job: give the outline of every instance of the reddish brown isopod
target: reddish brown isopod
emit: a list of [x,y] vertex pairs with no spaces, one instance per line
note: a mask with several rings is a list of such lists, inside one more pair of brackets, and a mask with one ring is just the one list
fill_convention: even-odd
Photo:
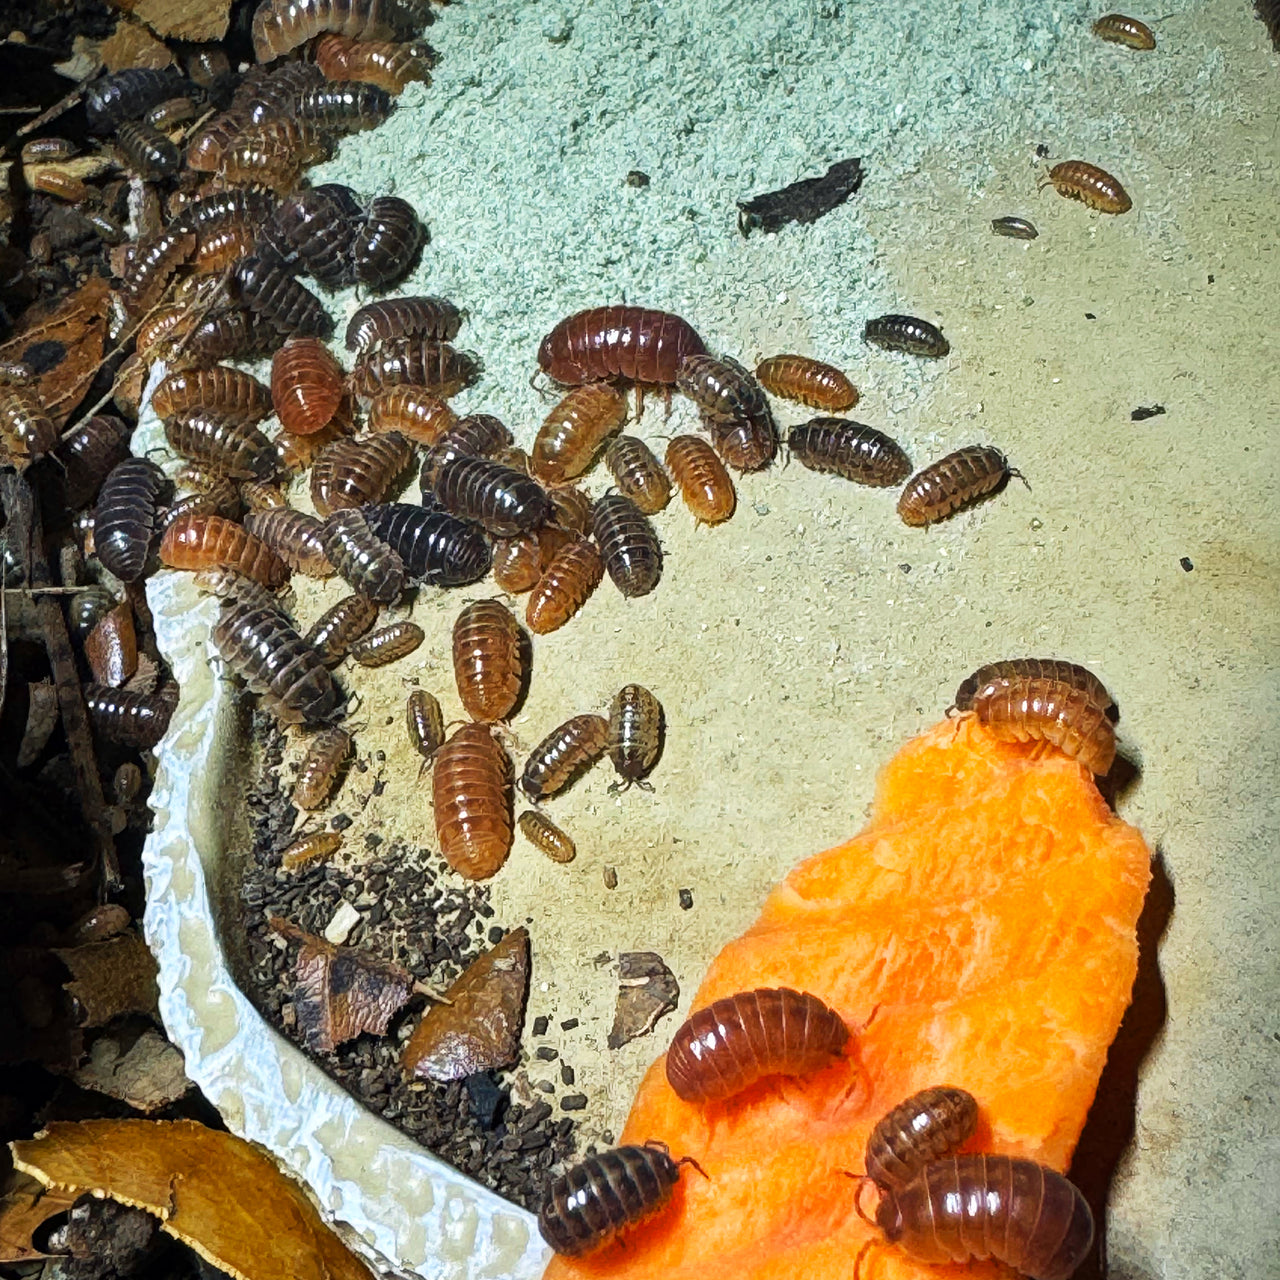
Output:
[[420,295],[380,300],[367,304],[356,311],[349,322],[345,334],[347,350],[363,353],[381,343],[417,334],[439,342],[451,342],[461,327],[462,314],[452,302],[444,298]]
[[1151,28],[1141,21],[1119,13],[1110,13],[1095,21],[1092,28],[1094,34],[1103,40],[1124,45],[1134,50],[1147,51],[1156,48],[1156,40]]
[[270,398],[282,427],[293,434],[304,435],[320,430],[332,420],[346,392],[345,373],[326,346],[316,338],[295,338],[287,341],[273,357],[271,376]]
[[217,410],[196,408],[183,411],[164,421],[164,437],[174,452],[230,479],[265,479],[274,475],[277,467],[276,451],[271,441],[253,425],[224,418]]
[[1118,215],[1130,210],[1132,206],[1131,199],[1119,180],[1097,166],[1082,160],[1071,160],[1060,163],[1049,170],[1047,181],[1061,196],[1080,201],[1090,208],[1103,213]]
[[1104,776],[1110,771],[1116,752],[1115,730],[1105,711],[1083,690],[1053,680],[1040,678],[1022,678],[991,682],[977,692],[973,702],[973,713],[999,740],[1007,742],[1045,741],[1051,744],[1099,776]]
[[525,810],[518,819],[518,825],[525,838],[554,862],[567,864],[576,858],[576,845],[571,837],[543,813],[535,810]]
[[522,772],[521,787],[530,800],[536,802],[558,794],[602,758],[608,747],[609,723],[604,717],[593,714],[579,714],[558,726],[534,747]]
[[354,40],[340,35],[328,34],[316,41],[314,52],[316,63],[327,78],[335,80],[359,80],[378,85],[389,92],[399,94],[409,82],[431,83],[430,69],[436,61],[430,47],[420,42],[402,43],[388,41]]
[[443,433],[450,429],[457,421],[456,415],[445,401],[424,388],[405,383],[375,395],[369,407],[368,428],[375,433],[395,431],[418,444],[430,447],[436,444]]
[[84,689],[85,705],[94,730],[109,741],[144,750],[154,747],[164,735],[177,702],[177,688],[172,684],[154,694],[125,689],[115,689],[89,684]]
[[45,455],[58,444],[59,433],[56,425],[42,407],[34,389],[18,386],[0,387],[0,447],[6,447],[12,458],[25,464]]
[[350,734],[340,728],[332,727],[321,732],[312,740],[302,761],[290,798],[296,808],[311,812],[322,807],[335,789],[353,744]]
[[171,227],[139,244],[122,280],[119,297],[129,320],[137,320],[159,301],[174,272],[195,254],[197,243],[196,234]]
[[513,836],[509,757],[485,723],[463,724],[436,752],[433,775],[433,809],[441,854],[450,867],[469,880],[484,880],[497,873],[510,852]]
[[257,230],[251,223],[241,221],[230,223],[200,238],[192,268],[195,275],[213,275],[222,273],[227,268],[253,252],[257,239]]
[[609,754],[615,769],[622,781],[614,784],[611,790],[621,787],[626,790],[633,784],[650,791],[652,787],[644,778],[655,766],[663,743],[664,713],[660,702],[652,692],[642,685],[631,683],[622,688],[611,703],[609,718]]
[[332,146],[326,133],[312,122],[287,118],[272,118],[246,127],[232,137],[221,157],[218,173],[220,180],[231,185],[258,184],[282,195],[294,190],[307,167],[331,156]]
[[525,677],[524,644],[518,622],[500,601],[476,601],[464,608],[455,622],[452,635],[453,664],[458,689],[464,708],[476,721],[498,721],[506,719],[517,702]]
[[661,546],[652,525],[630,499],[620,494],[610,493],[597,500],[592,513],[594,535],[604,566],[615,585],[624,596],[635,598],[651,593],[660,579],[662,567]]
[[612,444],[606,454],[605,461],[620,492],[631,500],[644,515],[652,515],[666,507],[670,499],[671,485],[665,469],[646,444],[636,437],[621,434]]
[[313,516],[289,507],[280,507],[270,510],[252,511],[244,517],[243,524],[246,531],[270,547],[296,572],[311,577],[323,579],[332,577],[336,570],[324,551],[323,524]]
[[286,870],[292,870],[325,860],[333,855],[343,843],[342,833],[334,831],[322,831],[300,837],[287,846],[281,854],[281,867]]
[[284,492],[278,484],[257,480],[241,481],[239,488],[240,496],[247,511],[251,513],[259,513],[287,508],[288,502]]
[[815,996],[785,988],[764,988],[721,999],[694,1013],[676,1032],[666,1057],[666,1076],[675,1093],[688,1103],[718,1102],[741,1092],[767,1075],[811,1075],[841,1058],[851,1035],[842,1017]]
[[372,668],[383,666],[400,659],[415,651],[425,641],[425,634],[420,626],[410,621],[400,620],[369,634],[352,645],[349,655],[361,666]]
[[270,588],[282,587],[289,577],[289,567],[278,555],[258,539],[248,534],[242,526],[218,516],[193,516],[177,519],[168,526],[161,541],[159,553],[162,563],[172,568],[195,571],[217,564],[226,564]]
[[415,750],[423,757],[424,764],[432,759],[445,740],[443,713],[438,701],[428,690],[416,689],[409,694],[406,706],[406,721],[408,733]]
[[544,566],[538,533],[524,533],[511,538],[499,539],[494,544],[492,570],[495,584],[503,591],[518,594],[531,590],[542,576]]
[[559,384],[572,385],[621,378],[642,384],[674,386],[679,365],[685,357],[706,351],[703,342],[690,325],[679,316],[659,311],[624,305],[597,307],[576,313],[558,323],[542,341],[538,354],[539,367]]
[[899,1190],[915,1179],[926,1164],[956,1151],[975,1132],[978,1116],[978,1103],[971,1093],[952,1086],[935,1086],[917,1092],[894,1107],[876,1124],[867,1140],[865,1155],[865,1175],[883,1190]]
[[294,97],[292,105],[298,119],[318,126],[324,133],[341,135],[373,128],[386,121],[395,106],[388,91],[364,81],[338,81],[325,83],[303,90]]
[[292,0],[291,4],[267,0],[255,9],[251,30],[255,57],[259,63],[267,63],[327,32],[333,32],[356,39],[384,40],[393,38],[392,9],[381,0]]
[[71,204],[82,204],[89,200],[91,193],[89,187],[79,178],[52,166],[42,166],[28,172],[27,177],[31,189]]
[[1118,720],[1119,713],[1111,696],[1102,681],[1085,667],[1065,660],[1054,659],[1021,658],[994,662],[981,667],[961,683],[955,696],[954,707],[961,711],[972,710],[976,696],[991,684],[1008,684],[1017,679],[1042,679],[1054,681],[1085,694],[1089,700],[1102,709],[1113,722]]
[[231,367],[219,365],[205,370],[180,370],[166,376],[155,389],[152,399],[152,407],[159,418],[166,420],[185,410],[199,408],[214,410],[227,422],[256,424],[272,412],[272,398],[270,389],[249,374]]
[[57,452],[65,468],[65,493],[68,508],[75,510],[94,499],[106,477],[115,466],[129,456],[130,427],[118,418],[108,415],[95,415],[79,424],[60,445]]
[[623,1231],[657,1214],[669,1203],[679,1179],[681,1164],[689,1163],[702,1170],[690,1156],[674,1161],[663,1143],[617,1147],[593,1155],[552,1181],[538,1217],[540,1233],[553,1250],[562,1255],[579,1256],[602,1248]]
[[791,428],[788,439],[788,449],[793,457],[808,469],[822,473],[832,473],[855,482],[876,487],[887,487],[899,485],[911,474],[910,459],[896,442],[880,431],[855,421],[836,418],[820,417]]
[[578,612],[600,583],[604,570],[601,554],[593,543],[583,540],[573,540],[562,546],[542,572],[529,597],[526,608],[526,621],[533,634],[547,634],[561,628]]
[[897,509],[901,520],[910,527],[923,527],[942,520],[999,489],[1011,475],[1022,475],[1010,467],[1004,455],[993,446],[977,445],[962,448],[929,465],[910,479],[899,498]]
[[482,366],[473,354],[457,350],[449,344],[416,334],[385,341],[357,358],[351,374],[351,385],[358,395],[370,398],[391,387],[407,383],[423,387],[442,397],[452,396],[476,380]]
[[705,354],[688,356],[682,363],[677,374],[677,386],[699,406],[705,423],[710,430],[717,450],[729,465],[740,471],[753,471],[766,466],[777,453],[777,431],[766,396],[751,372],[731,358],[717,359]]
[[755,374],[761,385],[773,395],[829,412],[843,412],[853,408],[859,400],[859,391],[841,370],[816,359],[801,355],[785,354],[766,358],[758,364]]
[[188,334],[194,322],[193,314],[187,306],[175,303],[156,307],[139,325],[135,334],[135,345],[137,353],[148,362],[163,359],[168,361],[176,355],[178,345]]
[[136,581],[143,575],[156,525],[156,508],[169,483],[157,465],[148,459],[128,458],[115,466],[101,486],[95,511],[94,528],[95,551],[104,568],[124,582]]
[[339,439],[325,448],[312,473],[311,494],[317,510],[323,514],[341,509],[381,502],[413,458],[412,446],[396,432],[366,437]]
[[577,477],[589,468],[605,439],[621,425],[626,416],[626,401],[618,391],[605,383],[591,383],[575,387],[552,409],[536,436],[531,455],[531,473],[544,484],[553,485]]
[[400,556],[374,535],[360,509],[351,508],[337,511],[327,519],[322,537],[325,553],[339,575],[357,592],[378,603],[389,604],[399,599],[405,589],[405,568]]
[[694,436],[677,436],[669,442],[666,452],[666,464],[680,489],[682,497],[698,523],[717,524],[731,518],[736,506],[736,492],[731,478],[716,453],[706,441]]
[[571,486],[556,486],[548,492],[552,510],[547,522],[565,533],[588,537],[592,530],[593,500],[583,489]]
[[305,636],[306,643],[313,648],[323,665],[327,667],[335,666],[346,656],[351,646],[375,624],[379,609],[378,604],[357,592],[342,598],[322,614]]
[[935,1264],[958,1263],[995,1258],[1034,1280],[1069,1280],[1089,1252],[1094,1236],[1093,1216],[1081,1192],[1060,1173],[1029,1160],[997,1154],[970,1154],[932,1161],[907,1186],[885,1192],[876,1210],[876,1222],[889,1242],[917,1261]]

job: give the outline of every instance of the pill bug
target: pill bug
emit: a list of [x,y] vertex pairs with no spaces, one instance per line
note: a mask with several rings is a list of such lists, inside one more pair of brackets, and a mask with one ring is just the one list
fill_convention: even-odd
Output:
[[283,491],[278,484],[257,480],[240,481],[239,492],[244,506],[249,513],[259,513],[287,508],[289,504]]
[[336,511],[326,522],[322,536],[326,555],[340,576],[357,592],[378,603],[389,604],[398,600],[405,588],[405,567],[399,556],[372,533],[363,514],[357,508]]
[[183,207],[177,221],[182,230],[195,232],[201,240],[229,225],[243,223],[259,228],[267,223],[276,211],[279,202],[275,194],[265,188],[250,186],[218,190],[194,200]]
[[1007,742],[1043,741],[1051,744],[1092,771],[1096,776],[1104,776],[1110,771],[1116,752],[1115,730],[1105,710],[1084,690],[1051,679],[1022,677],[1005,682],[991,682],[976,692],[972,706],[973,713],[999,740]]
[[630,682],[620,690],[611,703],[609,717],[609,755],[621,782],[613,784],[611,790],[618,788],[625,790],[634,784],[651,791],[652,787],[645,779],[656,765],[663,743],[664,721],[663,708],[654,694],[642,685]]
[[121,283],[119,297],[126,316],[135,321],[159,301],[174,272],[195,253],[197,239],[194,233],[171,227],[146,240],[140,242]]
[[95,415],[80,423],[60,444],[57,453],[65,468],[65,491],[67,507],[73,510],[81,507],[95,498],[103,482],[112,469],[129,456],[129,445],[132,428],[113,415]]
[[255,378],[241,370],[220,365],[206,370],[180,370],[169,374],[157,385],[152,398],[152,407],[161,419],[168,419],[185,410],[196,408],[215,410],[228,424],[243,423],[256,424],[272,412],[272,399],[270,390]]
[[899,516],[907,526],[921,527],[940,521],[999,489],[1010,476],[1022,474],[1010,468],[1006,457],[994,446],[976,445],[962,448],[927,466],[908,481],[897,503]]
[[929,322],[913,316],[894,314],[887,314],[865,322],[863,340],[887,350],[899,351],[922,357],[933,358],[945,357],[950,352],[950,346],[940,329]]
[[346,392],[345,373],[328,348],[316,338],[291,338],[276,352],[272,362],[270,400],[285,431],[303,435],[319,430],[331,421]]
[[538,354],[539,367],[556,382],[569,385],[621,378],[643,384],[674,385],[678,368],[685,357],[706,351],[703,342],[688,322],[675,314],[624,305],[598,307],[581,311],[559,322],[541,342]]
[[877,1207],[876,1222],[888,1241],[917,1261],[936,1264],[996,1258],[1035,1280],[1069,1280],[1090,1250],[1094,1233],[1092,1214],[1081,1192],[1060,1173],[1029,1160],[1003,1155],[975,1154],[955,1156],[928,1163],[914,1180],[900,1189],[886,1191]]
[[724,465],[709,444],[700,438],[686,435],[673,438],[668,444],[665,458],[667,467],[674,478],[685,503],[699,524],[719,524],[733,516],[736,505],[736,490]]
[[168,487],[168,481],[158,466],[148,459],[128,458],[115,466],[105,479],[99,492],[94,518],[94,550],[102,566],[123,582],[134,582],[143,575],[156,525],[156,511],[160,498]]
[[165,420],[164,433],[169,446],[176,454],[193,460],[224,476],[239,479],[269,478],[276,473],[277,459],[273,443],[261,432],[249,423],[229,421],[217,411],[205,408],[186,409]]
[[887,487],[899,485],[912,473],[910,459],[894,440],[872,427],[850,420],[822,417],[791,428],[788,438],[788,448],[792,456],[808,469],[822,473],[832,473],[855,482],[876,487]]
[[190,136],[187,142],[184,157],[187,168],[196,173],[213,174],[219,169],[230,146],[245,126],[247,119],[243,111],[236,112],[224,111],[215,116]]
[[592,515],[594,536],[605,568],[618,590],[625,596],[633,598],[649,594],[657,585],[662,571],[662,550],[656,534],[651,524],[630,499],[620,494],[607,494],[594,503]]
[[250,690],[262,696],[264,704],[284,723],[323,723],[334,715],[340,704],[338,690],[317,651],[299,635],[280,610],[246,602],[224,604],[213,632],[214,643],[225,661],[246,683]]
[[356,642],[350,649],[350,655],[359,665],[369,668],[381,667],[409,655],[422,645],[425,639],[424,630],[411,621],[401,620],[373,632]]
[[409,695],[406,705],[406,722],[408,734],[413,747],[423,758],[424,764],[432,759],[445,740],[443,713],[438,701],[429,691],[415,688]]
[[85,704],[92,727],[102,738],[120,745],[145,750],[153,748],[164,736],[177,702],[177,686],[170,685],[153,693],[88,684],[84,689]]
[[497,873],[509,854],[513,838],[509,757],[485,723],[463,724],[436,752],[433,773],[433,808],[440,853],[451,868],[468,880],[484,880]]
[[[103,586],[92,584],[80,589],[71,599],[67,607],[68,620],[75,637],[81,641],[90,633],[105,614],[115,607],[116,600]],[[4,586],[20,586],[20,581],[5,581]]]
[[247,125],[260,125],[278,118],[298,116],[297,105],[300,95],[325,83],[325,77],[320,69],[308,61],[292,61],[272,67],[262,65],[252,66],[247,69],[234,93],[229,108],[233,114],[242,115]]
[[1156,40],[1151,28],[1141,21],[1119,13],[1110,13],[1096,20],[1092,27],[1093,33],[1102,40],[1124,45],[1133,50],[1144,51],[1153,50],[1156,46]]
[[560,548],[542,572],[529,597],[526,610],[526,623],[533,634],[548,634],[565,625],[582,607],[601,581],[604,570],[601,554],[593,543],[583,540],[573,540]]
[[340,848],[343,842],[343,834],[335,831],[321,831],[300,837],[288,845],[281,853],[281,867],[287,870],[293,870],[328,859]]
[[538,533],[524,533],[511,538],[499,539],[494,544],[492,565],[494,582],[501,590],[514,594],[520,594],[530,590],[538,583],[544,568]]
[[860,397],[857,388],[841,370],[827,363],[803,355],[783,354],[761,360],[755,371],[756,380],[771,394],[828,412],[843,412],[855,407]]
[[1132,209],[1132,200],[1119,180],[1099,167],[1083,160],[1070,160],[1059,163],[1049,170],[1046,181],[1063,197],[1080,201],[1090,208],[1103,213],[1119,215]]
[[283,200],[263,228],[262,241],[264,247],[276,252],[284,263],[309,274],[327,288],[338,288],[354,283],[351,253],[361,211],[353,190],[341,184],[323,184],[314,188],[294,193]]
[[725,1100],[770,1075],[812,1075],[842,1058],[851,1034],[841,1016],[813,995],[783,987],[758,989],[723,998],[692,1014],[675,1034],[665,1060],[667,1081],[682,1100],[701,1104]]
[[363,511],[373,533],[399,555],[411,580],[431,586],[454,587],[478,581],[490,570],[492,555],[488,541],[478,527],[442,512],[428,511],[410,504],[367,505]]
[[254,13],[251,29],[255,58],[260,63],[267,63],[325,33],[330,32],[356,39],[389,40],[397,34],[392,15],[392,7],[383,0],[291,0],[287,3],[262,0]]
[[595,764],[606,753],[609,736],[609,723],[602,715],[582,714],[574,716],[554,729],[535,746],[526,763],[521,778],[521,788],[530,800],[536,802],[557,795]]
[[170,303],[156,308],[140,323],[135,333],[135,350],[144,361],[164,360],[168,362],[176,356],[178,346],[193,327],[194,319],[189,308],[182,304]]
[[1015,680],[1050,680],[1083,693],[1114,722],[1119,719],[1119,712],[1103,682],[1086,668],[1066,660],[1035,658],[1020,658],[997,661],[980,667],[960,684],[955,695],[954,707],[961,711],[972,710],[978,692],[995,683],[1007,684]]
[[330,80],[359,80],[375,84],[393,94],[398,94],[411,82],[431,83],[430,69],[435,63],[435,58],[429,46],[420,42],[358,41],[332,34],[323,36],[314,45],[316,64]]
[[21,162],[25,165],[56,162],[68,160],[77,154],[78,149],[75,143],[67,139],[59,137],[41,137],[27,142],[22,146],[20,154]]
[[451,342],[461,328],[462,314],[453,303],[444,298],[418,295],[375,301],[359,308],[348,323],[344,343],[349,351],[366,352],[378,344],[403,337],[416,335],[442,342]]
[[518,826],[527,840],[554,862],[561,864],[572,862],[576,856],[576,845],[571,837],[543,813],[535,810],[526,810],[519,817]]
[[274,592],[235,569],[224,565],[214,565],[196,572],[194,579],[197,588],[220,599],[248,603],[260,608],[279,610],[280,603]]
[[289,567],[277,554],[235,522],[216,515],[187,515],[169,523],[161,540],[159,552],[161,562],[171,568],[192,571],[219,564],[227,565],[271,589],[282,587],[289,578]]
[[138,176],[146,180],[157,180],[176,174],[181,166],[181,158],[177,147],[154,126],[144,121],[129,121],[121,124],[116,131],[115,139],[129,166]]
[[442,434],[457,422],[457,416],[445,401],[423,388],[404,383],[376,395],[369,406],[368,428],[375,433],[396,431],[418,444],[430,447],[436,444]]
[[584,489],[563,485],[549,490],[552,512],[548,522],[565,533],[588,537],[592,530],[593,501]]
[[456,619],[452,634],[452,654],[455,677],[460,697],[467,714],[477,721],[495,722],[507,719],[517,703],[525,680],[525,642],[516,619],[502,603],[491,599],[468,604]]
[[991,224],[993,233],[1000,236],[1024,240],[1033,240],[1038,238],[1038,230],[1030,221],[1016,216],[1006,216],[993,219]]
[[58,428],[43,408],[34,389],[21,386],[0,386],[0,440],[16,461],[31,462],[54,449],[59,441]]
[[246,221],[229,223],[199,238],[192,268],[194,276],[218,275],[252,253],[257,241],[257,227]]
[[312,578],[324,579],[334,576],[335,570],[324,549],[323,523],[313,516],[289,507],[282,507],[270,510],[252,511],[244,516],[243,524],[247,532],[259,539],[277,553],[293,571]]
[[778,443],[776,426],[771,418],[740,419],[723,423],[709,423],[712,445],[727,465],[740,472],[748,472],[758,470],[768,465],[776,455]]
[[433,492],[442,507],[455,516],[476,521],[496,536],[512,536],[546,523],[552,512],[548,495],[536,481],[516,470],[485,458],[459,455],[442,464],[435,472]]
[[671,485],[665,469],[646,444],[636,437],[621,434],[610,446],[605,456],[605,462],[620,492],[631,500],[644,515],[652,515],[666,507],[670,499]]
[[777,451],[777,431],[767,399],[760,385],[745,367],[730,358],[718,359],[704,354],[689,356],[683,361],[677,374],[677,387],[699,406],[705,424],[711,431],[714,446],[728,465],[740,471],[756,471],[771,462]]
[[305,636],[306,643],[313,648],[322,664],[327,667],[334,666],[346,656],[352,644],[373,627],[378,617],[378,604],[357,592],[342,598],[322,614]]
[[174,69],[129,68],[86,83],[84,95],[85,116],[90,133],[102,136],[112,133],[124,122],[141,116],[154,106],[180,92],[185,82]]
[[[411,445],[396,432],[377,435],[336,440],[324,449],[312,474],[311,493],[317,510],[323,514],[342,509],[380,502],[411,462],[413,454]],[[328,460],[328,475],[320,468],[320,460]]]
[[313,811],[322,807],[334,791],[353,746],[351,735],[339,727],[329,727],[313,738],[302,761],[290,798],[296,808],[306,811]]
[[[384,289],[401,280],[408,272],[424,236],[424,230],[412,206],[398,197],[387,196],[373,199],[364,220],[357,228],[352,245],[352,266],[356,281],[375,289]],[[367,93],[384,93],[367,86]]]
[[865,1154],[866,1176],[883,1190],[899,1190],[914,1180],[927,1163],[951,1154],[972,1136],[978,1121],[978,1103],[971,1093],[953,1086],[934,1086],[915,1093],[891,1109],[873,1128],[867,1140]]
[[357,357],[350,378],[352,388],[361,396],[370,398],[391,387],[406,383],[423,387],[442,397],[452,396],[475,381],[481,369],[480,360],[470,353],[459,351],[447,343],[439,342],[421,335],[409,335],[384,342]]
[[588,469],[603,443],[626,419],[627,408],[625,398],[609,384],[593,383],[575,387],[553,408],[538,431],[530,456],[532,475],[545,485],[559,484],[580,475]]
[[232,277],[231,293],[233,298],[255,313],[281,336],[310,336],[326,338],[332,334],[333,322],[317,296],[295,279],[281,265],[252,254],[238,263]]
[[673,1160],[664,1144],[628,1145],[596,1153],[552,1181],[538,1215],[539,1230],[547,1244],[560,1255],[577,1256],[593,1252],[612,1242],[619,1233],[660,1213],[670,1201],[680,1177],[680,1166],[687,1163],[702,1170],[691,1157]]

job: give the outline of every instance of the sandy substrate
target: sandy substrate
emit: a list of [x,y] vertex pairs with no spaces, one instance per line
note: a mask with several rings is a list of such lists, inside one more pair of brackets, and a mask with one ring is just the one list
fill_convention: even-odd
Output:
[[[500,414],[527,446],[548,406],[527,383],[539,337],[564,313],[620,299],[680,311],[714,348],[749,362],[782,349],[811,353],[847,368],[864,393],[855,416],[896,436],[919,466],[964,443],[997,443],[1030,482],[930,532],[901,526],[890,493],[855,488],[792,465],[742,480],[737,517],[720,529],[697,529],[678,503],[656,519],[668,561],[657,592],[628,602],[606,585],[567,629],[537,641],[531,695],[511,728],[523,753],[568,714],[604,709],[620,684],[636,679],[662,698],[670,726],[654,792],[610,796],[607,766],[548,807],[580,846],[573,866],[555,867],[521,841],[492,889],[500,920],[531,923],[536,969],[528,1014],[581,1020],[557,1042],[578,1070],[586,1136],[620,1128],[636,1083],[676,1023],[613,1054],[604,1049],[617,983],[601,952],[657,950],[679,977],[686,1004],[710,957],[753,918],[767,889],[802,857],[851,835],[863,822],[877,765],[944,711],[960,678],[986,660],[1026,654],[1069,656],[1101,674],[1122,708],[1121,747],[1142,769],[1118,807],[1159,849],[1173,905],[1150,916],[1160,955],[1127,1047],[1137,1079],[1136,1122],[1118,1071],[1112,1105],[1136,1127],[1112,1186],[1107,1240],[1113,1277],[1259,1277],[1275,1267],[1276,860],[1277,418],[1277,59],[1243,3],[1179,4],[1156,25],[1161,48],[1143,55],[1093,40],[1080,3],[1024,18],[1017,6],[661,3],[503,5],[478,1],[445,9],[430,36],[445,57],[430,89],[411,88],[388,126],[352,140],[316,179],[405,195],[424,211],[433,239],[406,290],[446,294],[471,313],[458,343],[484,356],[487,376],[457,404]],[[458,594],[422,596],[411,611],[429,638],[415,657],[362,680],[363,750],[386,750],[386,790],[360,813],[348,847],[369,831],[430,841],[431,812],[400,725],[407,678],[416,678],[459,715],[447,654]],[[854,202],[810,228],[740,238],[734,200],[820,171],[844,155],[863,155],[869,178]],[[1135,211],[1108,219],[1038,188],[1037,143],[1056,160],[1086,157],[1122,177]],[[894,309],[942,323],[953,355],[931,364],[865,347],[863,320]],[[639,430],[654,444],[695,424],[690,405],[678,402],[669,420],[652,403]],[[988,220],[1007,213],[1032,218],[1041,232],[1032,244],[993,237]],[[338,590],[302,586],[298,614],[309,620]],[[1134,423],[1132,409],[1157,404],[1167,413]],[[647,188],[624,185],[631,169],[650,175]]]

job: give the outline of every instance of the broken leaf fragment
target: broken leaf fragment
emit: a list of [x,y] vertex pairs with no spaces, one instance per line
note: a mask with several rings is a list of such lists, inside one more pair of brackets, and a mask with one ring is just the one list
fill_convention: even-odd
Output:
[[201,1257],[240,1280],[370,1280],[370,1274],[323,1222],[299,1186],[287,1179],[266,1154],[231,1134],[208,1129],[193,1121],[162,1122],[137,1119],[54,1123],[36,1138],[11,1144],[15,1166],[48,1187],[75,1193],[89,1191],[159,1216],[163,1230],[192,1247]]
[[54,953],[72,973],[73,980],[65,984],[65,989],[78,1002],[81,1012],[80,1025],[84,1027],[102,1026],[121,1014],[138,1013],[158,1016],[158,992],[155,961],[143,940],[136,933],[126,933],[102,942],[89,943],[77,947],[56,949]]
[[401,1062],[407,1076],[423,1076],[443,1083],[510,1064],[516,1058],[529,978],[529,933],[523,926],[507,934],[496,946],[480,955],[442,996],[445,1003],[430,1006],[406,1046]]
[[49,1218],[67,1210],[77,1197],[75,1192],[50,1191],[43,1184],[26,1174],[13,1173],[0,1200],[0,1265],[40,1259],[48,1256],[33,1247],[32,1238],[35,1231]]
[[621,953],[619,957],[619,976],[620,988],[616,1004],[614,1024],[607,1038],[608,1048],[616,1049],[652,1031],[659,1019],[676,1008],[679,1000],[679,987],[675,976],[658,955],[651,952]]
[[113,1097],[144,1113],[154,1112],[184,1096],[193,1086],[186,1076],[182,1054],[154,1029],[148,1029],[130,1043],[110,1034],[100,1036],[91,1047],[88,1061],[80,1066],[72,1075],[74,1082],[81,1087]]
[[413,977],[401,967],[360,950],[335,945],[273,915],[269,922],[274,931],[302,945],[295,966],[295,1006],[299,1025],[309,1050],[329,1053],[339,1045],[365,1032],[378,1036],[385,1035],[391,1018],[407,1001],[412,990]]

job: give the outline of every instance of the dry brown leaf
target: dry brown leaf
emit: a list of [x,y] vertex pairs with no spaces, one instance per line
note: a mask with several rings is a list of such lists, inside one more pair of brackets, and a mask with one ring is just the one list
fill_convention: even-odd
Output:
[[160,35],[188,41],[220,41],[227,33],[231,0],[111,0],[116,7],[143,21]]
[[193,1086],[185,1074],[184,1061],[180,1052],[154,1029],[147,1029],[126,1050],[115,1036],[104,1035],[93,1043],[88,1061],[70,1077],[81,1087],[113,1097],[142,1112],[153,1112],[181,1098]]
[[193,1121],[158,1122],[139,1119],[55,1123],[36,1138],[11,1144],[16,1167],[48,1186],[71,1191],[89,1191],[156,1214],[166,1232],[189,1245],[206,1260],[240,1280],[370,1280],[370,1273],[325,1225],[299,1186],[284,1177],[266,1154],[228,1133],[211,1130]]
[[40,1259],[48,1256],[32,1247],[32,1235],[47,1219],[68,1209],[76,1197],[76,1193],[50,1190],[34,1178],[24,1173],[13,1173],[0,1200],[0,1265]]
[[308,1047],[314,1051],[327,1052],[364,1032],[384,1036],[391,1018],[408,1001],[414,979],[405,969],[354,948],[339,947],[307,932],[278,917],[270,917],[271,928],[282,935],[302,944],[295,966],[295,1003],[298,1021]]
[[111,290],[107,279],[95,275],[48,314],[40,314],[33,306],[23,317],[23,327],[14,337],[0,347],[0,362],[19,362],[31,365],[39,377],[33,385],[46,412],[61,427],[70,413],[82,400],[101,360],[106,334]]
[[657,1021],[678,1006],[679,987],[675,976],[655,952],[622,953],[619,957],[619,989],[613,1026],[607,1038],[608,1048],[615,1049],[652,1031]]
[[107,71],[111,73],[130,68],[146,68],[159,69],[173,64],[174,60],[167,46],[142,24],[125,17],[119,20],[114,33],[102,43],[100,52]]
[[461,976],[443,995],[446,1002],[429,1008],[407,1044],[402,1057],[402,1066],[408,1076],[425,1076],[444,1083],[479,1072],[502,1067],[513,1061],[518,1051],[520,1030],[529,978],[529,934],[523,926],[510,933],[471,964]]
[[54,953],[72,973],[74,979],[64,987],[79,1003],[82,1009],[81,1026],[88,1028],[104,1025],[120,1014],[132,1013],[157,1014],[158,993],[155,961],[143,940],[137,934],[127,933],[103,942],[86,944],[75,948],[55,949]]

